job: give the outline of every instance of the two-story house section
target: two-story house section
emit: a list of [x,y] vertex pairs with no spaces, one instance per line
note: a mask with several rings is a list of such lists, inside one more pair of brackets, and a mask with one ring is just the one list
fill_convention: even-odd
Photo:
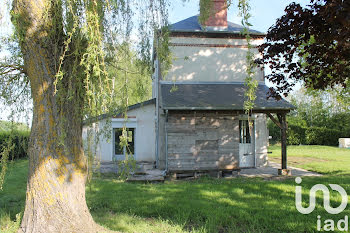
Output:
[[[173,172],[191,170],[225,170],[261,166],[265,165],[267,161],[268,132],[266,124],[266,112],[288,111],[293,107],[286,101],[267,100],[268,87],[264,84],[264,70],[258,67],[255,72],[255,78],[259,83],[252,119],[254,123],[249,127],[247,117],[244,113],[243,105],[245,100],[246,57],[248,46],[245,38],[242,34],[243,27],[227,21],[226,0],[214,0],[215,15],[211,16],[204,25],[200,24],[196,15],[171,25],[170,30],[170,44],[173,60],[172,66],[163,78],[161,64],[155,59],[154,90],[153,94],[157,101],[157,125],[156,130],[158,141],[156,152],[159,167]],[[265,35],[255,30],[250,30],[254,54],[258,57],[260,55],[256,46],[262,43]]]
[[[164,73],[155,51],[154,57],[153,92],[153,99],[129,107],[127,122],[123,116],[115,116],[111,118],[102,115],[93,126],[101,129],[105,127],[105,122],[110,119],[111,134],[109,139],[100,138],[95,146],[97,156],[101,162],[108,162],[125,158],[126,148],[120,148],[119,141],[123,126],[127,127],[129,138],[129,151],[138,162],[154,163],[157,168],[169,172],[189,171],[232,170],[266,165],[267,159],[268,133],[266,123],[267,114],[276,113],[284,115],[294,107],[284,100],[267,99],[268,87],[264,84],[264,69],[256,68],[255,79],[259,82],[253,114],[250,118],[254,124],[248,124],[248,118],[244,113],[246,65],[246,55],[248,48],[245,37],[241,35],[242,26],[227,21],[227,11],[225,7],[225,0],[213,0],[214,13],[203,26],[198,21],[198,16],[187,18],[170,26],[170,47],[173,59],[171,68]],[[253,45],[257,46],[263,42],[264,34],[254,30],[250,30]],[[257,58],[260,54],[255,46],[253,50]],[[85,139],[89,128],[85,127]]]

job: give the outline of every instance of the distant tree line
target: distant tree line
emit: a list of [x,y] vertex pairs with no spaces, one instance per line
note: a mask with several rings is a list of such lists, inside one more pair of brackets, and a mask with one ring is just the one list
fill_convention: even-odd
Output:
[[[290,101],[297,108],[291,112],[287,118],[288,122],[287,143],[290,145],[321,145],[338,146],[338,139],[342,137],[350,137],[350,108],[349,104],[338,100],[338,96],[336,92],[332,91],[327,92],[321,91],[307,91],[302,89],[291,95]],[[280,129],[271,121],[268,122],[269,135],[272,136],[272,142],[279,142],[280,138]]]

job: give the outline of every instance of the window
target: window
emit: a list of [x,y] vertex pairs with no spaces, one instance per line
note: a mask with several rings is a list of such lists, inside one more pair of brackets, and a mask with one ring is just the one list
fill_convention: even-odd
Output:
[[239,123],[240,140],[240,143],[251,143],[251,137],[249,129],[249,125],[248,120],[240,120]]
[[114,148],[115,146],[114,153],[116,155],[123,155],[127,153],[128,154],[134,154],[135,150],[135,128],[126,128],[126,134],[128,145],[129,146],[121,146],[120,143],[121,139],[123,135],[123,128],[116,128],[118,129],[114,129]]

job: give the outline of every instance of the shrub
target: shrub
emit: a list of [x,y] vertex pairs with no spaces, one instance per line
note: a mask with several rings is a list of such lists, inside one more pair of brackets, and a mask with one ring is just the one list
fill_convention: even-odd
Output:
[[[291,121],[288,125],[287,138],[287,145],[298,145],[302,144],[311,145],[319,145],[338,146],[338,139],[342,137],[348,137],[349,133],[345,130],[330,129],[323,127],[308,127],[302,126],[295,121]],[[280,142],[280,131],[279,127],[275,125],[272,121],[269,121],[268,124],[269,133],[272,138],[272,142]]]
[[[287,140],[287,144],[290,145],[294,145],[305,144],[305,128],[298,125],[294,125],[293,123],[289,124],[288,123]],[[269,135],[270,136],[272,136],[271,142],[273,143],[280,142],[280,129],[275,123],[270,120],[268,123]]]
[[7,141],[11,139],[12,139],[12,143],[15,145],[11,151],[10,154],[10,158],[15,158],[13,159],[20,158],[24,158],[28,157],[27,152],[30,132],[28,131],[20,131],[16,130],[14,131],[0,131],[0,150],[1,152],[3,146],[5,146]]
[[279,142],[280,140],[280,129],[275,123],[270,120],[269,120],[267,125],[268,127],[269,132],[269,136],[271,136],[272,137],[271,142],[274,143]]
[[290,145],[296,145],[305,144],[306,142],[305,138],[305,134],[306,128],[301,126],[297,125],[290,124],[288,128],[287,135],[287,144]]
[[311,145],[322,145],[337,146],[338,144],[338,139],[343,135],[342,131],[331,129],[316,127],[310,127],[306,129],[306,144]]

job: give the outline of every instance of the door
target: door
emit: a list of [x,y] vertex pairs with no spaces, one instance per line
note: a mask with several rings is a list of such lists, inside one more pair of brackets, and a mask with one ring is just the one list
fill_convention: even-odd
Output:
[[126,159],[125,158],[126,154],[133,156],[135,152],[135,128],[126,128],[126,132],[125,130],[126,135],[125,136],[127,140],[128,145],[124,146],[120,145],[121,140],[123,135],[123,128],[115,128],[114,131],[113,135],[114,141],[114,153],[113,160],[117,160],[117,161]]
[[255,165],[255,159],[254,146],[252,142],[251,131],[253,136],[255,131],[254,126],[254,122],[251,128],[251,130],[249,130],[248,120],[240,120],[239,123],[239,132],[240,136],[239,151],[239,166],[242,168],[250,167],[254,167]]

